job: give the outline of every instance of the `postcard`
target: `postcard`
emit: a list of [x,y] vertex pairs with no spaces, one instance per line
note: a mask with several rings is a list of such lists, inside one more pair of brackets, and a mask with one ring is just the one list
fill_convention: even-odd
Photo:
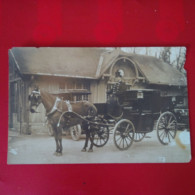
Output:
[[43,47],[39,48],[31,47],[14,47],[9,50],[9,123],[8,146],[8,164],[49,164],[118,163],[182,163],[191,161],[191,152],[189,118],[187,78],[185,69],[186,47]]

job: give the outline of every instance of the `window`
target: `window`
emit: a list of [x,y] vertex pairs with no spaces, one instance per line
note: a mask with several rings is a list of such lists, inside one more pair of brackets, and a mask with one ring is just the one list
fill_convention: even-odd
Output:
[[75,89],[75,82],[70,80],[67,84],[67,89]]
[[[86,90],[90,91],[90,82],[85,81],[83,84],[83,89],[88,89]],[[83,100],[89,101],[89,97],[88,94],[84,94],[86,95],[83,95]]]
[[83,100],[89,101],[88,100],[88,95],[83,95]]
[[84,82],[83,84],[83,88],[89,90],[90,92],[90,83],[88,82]]
[[65,81],[64,83],[63,81],[59,83],[59,89],[62,90],[60,89],[65,89]]
[[76,89],[82,89],[82,82],[81,81],[77,81],[76,85]]
[[77,95],[76,97],[76,101],[81,101],[82,99],[82,95]]

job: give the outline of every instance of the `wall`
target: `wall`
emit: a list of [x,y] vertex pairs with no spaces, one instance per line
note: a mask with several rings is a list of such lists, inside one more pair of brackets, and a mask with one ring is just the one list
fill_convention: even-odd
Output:
[[91,99],[92,103],[105,103],[106,101],[106,95],[107,83],[107,79],[100,79],[102,80],[97,80],[91,81]]

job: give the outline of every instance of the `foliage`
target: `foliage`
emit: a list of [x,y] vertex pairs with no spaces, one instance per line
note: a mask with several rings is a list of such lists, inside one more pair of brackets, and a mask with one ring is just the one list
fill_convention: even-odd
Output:
[[122,50],[129,53],[141,54],[142,55],[153,56],[164,61],[166,63],[167,63],[175,68],[181,72],[185,74],[186,73],[184,67],[185,62],[186,58],[186,48],[184,47],[123,47]]

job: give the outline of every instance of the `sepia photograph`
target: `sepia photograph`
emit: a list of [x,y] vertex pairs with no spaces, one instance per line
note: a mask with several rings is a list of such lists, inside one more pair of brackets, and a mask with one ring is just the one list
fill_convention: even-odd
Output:
[[39,47],[14,47],[9,50],[9,118],[8,141],[8,164],[59,164],[102,163],[176,163],[191,162],[191,152],[189,118],[187,76],[185,69],[186,47]]

